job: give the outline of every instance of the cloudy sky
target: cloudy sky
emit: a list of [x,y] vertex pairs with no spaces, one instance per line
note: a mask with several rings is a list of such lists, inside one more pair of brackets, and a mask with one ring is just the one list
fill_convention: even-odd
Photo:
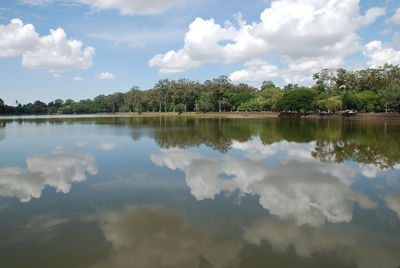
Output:
[[321,69],[341,66],[350,69],[356,69],[379,66],[385,63],[400,64],[400,4],[398,0],[172,0],[1,0],[0,7],[0,96],[8,104],[31,102],[40,99],[48,102],[57,98],[77,100],[120,91],[125,92],[135,85],[145,89],[151,88],[156,81],[163,78],[178,79],[184,77],[201,81],[227,74],[235,83],[244,82],[257,86],[264,80],[272,80],[279,85],[287,83],[310,84],[312,74]]

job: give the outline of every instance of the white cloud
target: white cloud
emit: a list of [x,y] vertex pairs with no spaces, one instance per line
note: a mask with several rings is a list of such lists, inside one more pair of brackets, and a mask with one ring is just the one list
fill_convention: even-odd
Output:
[[22,58],[22,66],[33,69],[45,69],[51,72],[58,72],[71,70],[86,69],[91,67],[93,58],[96,50],[92,47],[87,47],[82,50],[83,42],[76,40],[68,40],[66,34],[63,29],[59,28],[55,30],[50,30],[50,35],[40,38],[38,46],[35,50],[29,50],[23,53]]
[[[148,15],[160,13],[185,2],[185,0],[66,0],[62,2],[69,2],[83,4],[88,5],[94,10],[117,9],[122,15]],[[22,3],[29,5],[35,6],[40,5],[47,5],[53,2],[55,2],[58,0],[22,0]]]
[[268,63],[264,61],[255,59],[245,64],[247,68],[242,70],[236,71],[230,74],[229,78],[234,82],[247,82],[251,83],[259,81],[268,80],[281,76],[281,72],[277,66]]
[[21,54],[28,50],[35,48],[38,44],[39,36],[32,24],[28,24],[24,25],[20,19],[12,19],[8,25],[0,25],[0,57],[13,57]]
[[52,74],[53,77],[58,79],[63,77],[61,76],[63,75],[56,73]]
[[104,72],[100,73],[94,76],[96,77],[96,78],[105,80],[108,79],[114,79],[115,77],[116,76],[112,73],[108,72]]
[[384,44],[380,41],[374,41],[371,42],[366,45],[363,51],[364,56],[368,58],[370,60],[367,62],[370,67],[375,68],[381,66],[382,66],[386,63],[391,64],[400,64],[400,50],[396,50]]
[[365,15],[360,17],[360,24],[363,25],[367,25],[373,23],[377,18],[385,15],[387,11],[385,8],[374,7],[367,10],[367,11]]
[[75,81],[85,81],[86,79],[85,78],[80,76],[77,76],[72,79]]
[[0,196],[5,197],[16,197],[22,202],[28,202],[33,198],[40,198],[42,191],[47,186],[55,187],[57,192],[69,193],[72,183],[77,182],[83,182],[86,178],[86,172],[93,175],[97,173],[94,156],[89,154],[60,152],[56,151],[50,155],[35,155],[27,158],[27,169],[23,169],[14,167],[4,168],[0,168]]
[[390,19],[391,22],[395,24],[400,24],[400,8],[397,8],[394,14]]
[[[220,62],[229,63],[239,61],[248,61],[267,56],[273,53],[279,55],[282,61],[294,65],[284,71],[288,77],[295,75],[289,72],[299,68],[303,71],[311,72],[317,68],[335,66],[342,63],[344,57],[360,49],[359,38],[356,32],[359,28],[371,23],[387,12],[382,8],[370,8],[363,17],[359,12],[359,0],[345,0],[341,1],[331,0],[316,1],[312,0],[299,1],[289,0],[276,0],[271,2],[271,6],[263,11],[260,16],[260,22],[248,23],[242,20],[239,14],[237,26],[227,23],[223,26],[218,24],[212,19],[207,20],[197,17],[190,25],[185,37],[183,48],[177,51],[172,50],[164,54],[158,54],[149,61],[150,66],[159,68],[159,73],[167,73],[182,72],[208,62]],[[261,65],[248,64],[247,69],[235,72],[230,76],[236,81],[247,81],[262,80],[276,77],[279,73],[275,66],[266,63]]]
[[120,212],[108,212],[101,214],[101,229],[105,238],[112,246],[112,253],[108,256],[92,267],[139,267],[143,268],[164,267],[184,268],[189,267],[203,267],[202,264],[207,263],[209,267],[217,267],[221,268],[230,267],[238,267],[239,261],[238,254],[241,248],[241,243],[228,240],[215,239],[210,233],[189,224],[179,215],[163,207],[147,205],[135,206],[130,205]]
[[[222,192],[232,193],[238,191],[242,194],[258,195],[260,204],[272,214],[284,219],[289,218],[293,219],[299,224],[320,225],[327,221],[335,223],[352,221],[353,202],[357,202],[364,208],[371,208],[377,206],[365,195],[354,191],[351,187],[357,171],[350,167],[338,164],[321,163],[313,159],[302,158],[304,149],[299,150],[295,148],[294,152],[290,153],[289,158],[282,160],[277,167],[270,167],[262,163],[231,158],[217,159],[208,159],[192,152],[176,149],[163,151],[160,155],[151,155],[151,159],[155,164],[173,169],[178,169],[184,172],[186,177],[186,182],[192,193],[198,200],[211,199]],[[221,178],[222,173],[233,177],[228,180]]]
[[32,69],[44,69],[53,72],[61,72],[70,70],[85,69],[89,68],[92,64],[92,60],[95,54],[95,49],[92,47],[83,47],[83,43],[78,40],[68,39],[66,34],[63,29],[59,28],[55,30],[50,30],[50,35],[40,37],[32,24],[28,24],[24,25],[20,19],[12,19],[8,25],[0,25],[0,57],[10,57],[22,55],[22,66]]
[[141,15],[156,14],[167,10],[175,6],[184,2],[184,0],[74,0],[77,2],[90,5],[93,9],[118,9],[121,14],[128,15]]
[[183,72],[194,67],[200,66],[202,62],[192,60],[189,55],[185,54],[184,50],[180,50],[176,52],[174,51],[170,51],[165,54],[158,54],[153,57],[149,62],[149,66],[152,67],[159,66],[160,68],[159,72],[164,74],[173,73],[178,73]]

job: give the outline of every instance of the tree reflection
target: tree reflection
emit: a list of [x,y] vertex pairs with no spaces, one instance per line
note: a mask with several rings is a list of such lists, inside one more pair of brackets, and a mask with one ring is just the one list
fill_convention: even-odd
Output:
[[125,135],[127,131],[135,142],[144,137],[151,137],[163,149],[179,148],[184,149],[204,145],[220,152],[225,153],[231,149],[234,142],[248,142],[254,137],[259,137],[263,145],[268,145],[283,141],[298,143],[306,143],[315,142],[315,148],[311,156],[321,161],[340,163],[344,161],[354,161],[365,164],[371,164],[383,168],[390,168],[400,162],[400,124],[385,122],[367,122],[347,120],[333,120],[323,119],[317,120],[282,118],[248,118],[244,119],[234,118],[207,118],[184,116],[175,117],[163,116],[144,117],[93,117],[79,118],[19,119],[14,121],[20,124],[65,124],[86,124],[109,125],[114,127],[105,129],[119,135]]
[[390,168],[400,162],[400,124],[388,124],[357,122],[342,120],[337,121],[319,120],[312,121],[308,120],[275,119],[271,120],[233,119],[189,119],[181,120],[163,118],[150,134],[161,148],[165,149],[178,148],[182,149],[204,145],[223,153],[231,149],[234,142],[247,142],[258,136],[264,145],[268,145],[283,141],[298,143],[306,143],[315,142],[315,147],[311,155],[320,161],[340,163],[344,161],[353,161],[365,164],[371,164],[381,168]]

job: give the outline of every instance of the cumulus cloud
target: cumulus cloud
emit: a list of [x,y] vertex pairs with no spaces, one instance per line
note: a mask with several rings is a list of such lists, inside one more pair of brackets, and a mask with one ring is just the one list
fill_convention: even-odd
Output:
[[54,187],[57,192],[68,193],[71,188],[73,182],[83,182],[86,178],[86,173],[93,175],[97,173],[94,156],[82,153],[69,153],[56,151],[49,155],[35,155],[27,158],[27,169],[12,167],[0,168],[0,196],[5,197],[16,197],[22,202],[28,202],[33,198],[40,198],[43,190],[46,186]]
[[96,78],[104,80],[110,79],[114,79],[115,77],[115,75],[113,73],[109,72],[102,72],[100,73],[95,75]]
[[159,68],[159,73],[173,73],[182,72],[208,62],[221,62],[228,63],[240,61],[250,61],[245,69],[232,73],[231,78],[235,81],[250,81],[270,79],[281,75],[277,67],[267,63],[255,64],[252,60],[264,57],[273,54],[278,54],[282,61],[290,65],[289,69],[283,71],[289,79],[294,76],[293,72],[305,71],[309,72],[322,67],[335,67],[343,62],[344,57],[360,49],[358,29],[373,22],[385,13],[386,9],[374,7],[368,10],[365,15],[360,15],[360,9],[359,0],[346,0],[342,1],[330,0],[317,1],[313,0],[300,1],[288,0],[276,0],[271,2],[270,6],[261,13],[259,22],[248,23],[238,16],[238,21],[236,26],[231,23],[219,24],[212,19],[196,18],[190,25],[185,37],[183,49],[177,50],[172,50],[164,54],[158,54],[149,61],[150,66]]
[[124,210],[120,212],[107,212],[102,215],[101,220],[101,229],[106,240],[112,244],[112,254],[107,258],[94,265],[94,267],[141,267],[145,268],[166,267],[174,268],[195,267],[203,267],[202,263],[207,263],[211,267],[216,267],[220,268],[229,267],[237,267],[239,262],[238,255],[241,246],[238,242],[230,241],[217,241],[211,235],[204,231],[188,224],[177,214],[163,207],[147,205],[129,206]]
[[[348,222],[352,220],[353,203],[358,202],[363,208],[372,208],[376,206],[366,195],[354,191],[351,187],[357,171],[353,168],[338,164],[321,163],[315,160],[307,159],[296,160],[292,157],[282,161],[275,167],[271,167],[259,162],[232,158],[216,159],[209,159],[188,151],[175,149],[162,151],[159,155],[152,154],[150,158],[157,165],[180,170],[184,172],[186,177],[186,182],[193,196],[198,200],[211,199],[222,192],[232,193],[238,191],[243,195],[250,194],[259,196],[259,203],[272,214],[284,219],[289,218],[293,219],[299,224],[320,225],[327,221],[335,223],[340,222]],[[228,180],[221,178],[224,174],[233,177]]]
[[234,82],[244,82],[251,83],[264,80],[270,80],[278,77],[282,75],[282,74],[278,67],[267,62],[259,59],[255,59],[245,64],[246,69],[236,71],[230,74],[229,78]]
[[22,66],[33,69],[45,69],[51,72],[58,72],[71,70],[84,69],[91,67],[93,58],[96,50],[92,47],[87,47],[82,50],[83,42],[76,40],[68,40],[66,34],[63,29],[59,28],[55,30],[50,30],[50,35],[40,38],[39,43],[36,49],[27,51],[22,54]]
[[32,24],[25,24],[19,19],[12,19],[8,25],[0,25],[0,57],[10,57],[22,55],[22,66],[31,69],[44,69],[53,72],[60,72],[81,69],[86,69],[91,67],[93,58],[96,50],[92,47],[83,47],[82,41],[67,38],[67,35],[63,29],[59,28],[55,30],[51,29],[49,35],[40,37]]
[[0,25],[0,57],[12,57],[23,54],[24,52],[34,48],[38,45],[39,40],[39,36],[32,24],[28,24],[24,25],[21,19],[12,19],[8,25]]
[[398,253],[398,244],[393,243],[385,236],[372,231],[373,235],[365,229],[359,228],[356,231],[350,228],[343,228],[339,231],[333,228],[322,227],[316,228],[305,225],[300,226],[288,220],[279,220],[272,218],[270,219],[260,220],[245,229],[244,238],[248,243],[259,245],[263,241],[269,242],[275,252],[287,252],[293,248],[295,253],[301,257],[310,257],[314,254],[321,253],[328,253],[338,256],[343,262],[347,264],[351,261],[357,267],[363,268],[386,267],[396,267],[400,261],[400,257]]
[[400,64],[400,50],[396,50],[387,45],[382,43],[382,41],[376,41],[376,40],[371,42],[366,45],[363,51],[364,56],[368,58],[369,59],[367,63],[370,67],[375,68],[381,66],[382,66],[386,63],[391,64]]
[[285,70],[260,59],[255,59],[244,64],[245,68],[234,72],[229,75],[229,78],[234,82],[241,82],[256,83],[261,81],[273,79],[278,77],[282,77],[286,83],[311,84],[313,80],[311,75],[319,71],[324,68],[335,68],[344,63],[344,58],[341,56],[330,56],[332,57],[326,56],[301,58],[296,60],[291,59],[287,60],[288,66]]
[[395,24],[400,24],[400,8],[397,8],[395,11],[394,15],[390,18],[390,21]]

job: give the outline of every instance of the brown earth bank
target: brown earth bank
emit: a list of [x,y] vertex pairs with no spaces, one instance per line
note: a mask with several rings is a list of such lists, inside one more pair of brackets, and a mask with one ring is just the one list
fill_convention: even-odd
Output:
[[153,112],[146,112],[139,115],[134,113],[118,113],[126,115],[151,116],[186,116],[214,118],[222,117],[227,118],[264,118],[269,117],[276,118],[280,117],[281,118],[296,118],[319,119],[337,119],[360,120],[372,120],[395,121],[400,121],[400,113],[358,113],[350,114],[341,112],[335,113],[308,113],[310,114],[292,113],[268,112],[212,112],[198,113],[192,112],[184,113],[180,114],[172,112],[163,113]]
[[[206,112],[204,113],[188,112],[180,114],[176,112],[145,112],[140,114],[128,112],[121,113],[107,113],[85,114],[70,114],[70,116],[77,116],[81,115],[94,116],[98,115],[101,116],[111,116],[113,115],[139,117],[152,117],[163,116],[168,117],[168,116],[204,118],[295,118],[318,119],[343,120],[341,119],[350,120],[373,121],[385,121],[400,122],[400,113],[361,113],[347,114],[342,112],[334,113],[310,113],[306,114],[298,113],[263,112]],[[31,116],[59,116],[68,118],[68,114],[61,115],[59,114],[44,114],[40,115],[28,115]],[[13,115],[9,117],[17,117],[15,118],[26,116],[24,115]],[[10,116],[4,115],[4,120]]]

